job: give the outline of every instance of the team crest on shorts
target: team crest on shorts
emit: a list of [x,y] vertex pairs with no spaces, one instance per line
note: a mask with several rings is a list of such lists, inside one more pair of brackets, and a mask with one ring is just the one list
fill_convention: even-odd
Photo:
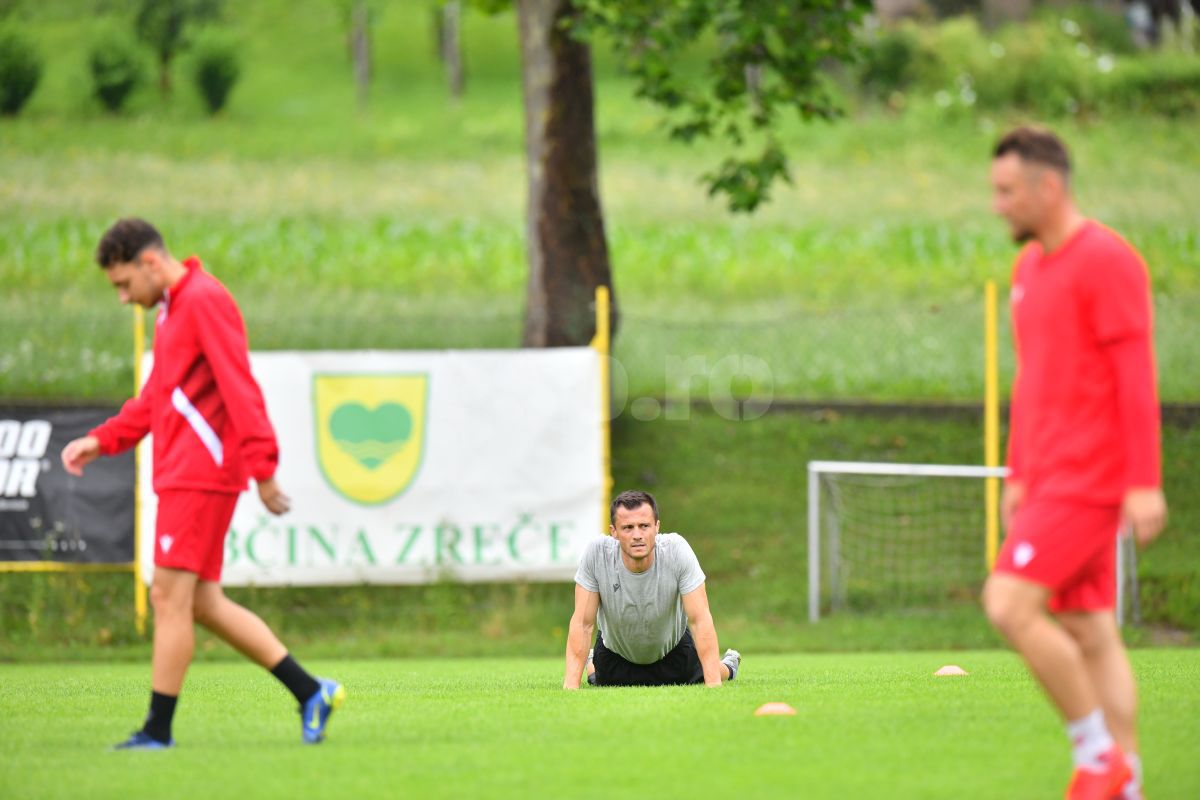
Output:
[[331,487],[349,500],[364,505],[378,505],[396,498],[412,484],[420,469],[424,447],[429,379],[427,374],[398,375],[315,375],[313,381],[313,407],[317,458],[322,474]]

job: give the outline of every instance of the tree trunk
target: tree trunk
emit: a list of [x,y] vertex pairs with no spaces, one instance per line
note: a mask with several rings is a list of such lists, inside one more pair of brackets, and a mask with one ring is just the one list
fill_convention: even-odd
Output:
[[464,91],[465,75],[462,56],[461,37],[461,2],[457,0],[449,0],[443,5],[441,31],[441,55],[451,96],[456,100],[461,99]]
[[433,48],[433,55],[437,58],[439,63],[444,63],[444,57],[443,47],[444,35],[443,29],[444,21],[444,12],[441,5],[435,4],[430,7],[431,15],[430,19],[431,23]]
[[165,99],[170,97],[172,87],[170,71],[171,63],[171,54],[167,53],[161,53],[159,57],[159,86],[160,96]]
[[744,77],[747,89],[747,93],[752,109],[755,114],[761,114],[762,106],[761,98],[763,81],[762,83],[763,69],[761,64],[747,64],[744,69]]
[[354,5],[351,12],[351,47],[358,106],[361,111],[367,106],[371,67],[370,44],[370,28],[369,9],[366,2],[359,0]]
[[[523,344],[528,347],[587,345],[595,333],[594,295],[597,285],[612,285],[598,186],[594,117],[593,80],[588,46],[570,37],[562,25],[576,13],[568,0],[518,0],[526,133],[527,177],[527,238],[529,274]],[[613,331],[617,320],[615,296],[612,306]]]

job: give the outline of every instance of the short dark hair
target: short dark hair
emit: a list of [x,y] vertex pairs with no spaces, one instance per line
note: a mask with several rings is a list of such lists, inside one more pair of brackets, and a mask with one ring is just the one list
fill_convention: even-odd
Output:
[[1062,140],[1051,131],[1030,126],[1021,126],[1004,135],[997,144],[994,151],[994,158],[999,158],[1010,153],[1016,153],[1023,161],[1034,163],[1054,169],[1066,177],[1070,176],[1071,168],[1069,152]]
[[163,238],[156,228],[148,222],[139,218],[122,218],[112,225],[102,237],[97,248],[96,257],[97,262],[103,269],[109,269],[115,265],[132,262],[146,249],[150,247],[164,248]]
[[654,497],[647,492],[636,490],[626,490],[615,497],[610,506],[610,523],[615,525],[615,516],[619,506],[631,511],[643,505],[649,505],[653,511],[655,520],[659,519],[658,508]]

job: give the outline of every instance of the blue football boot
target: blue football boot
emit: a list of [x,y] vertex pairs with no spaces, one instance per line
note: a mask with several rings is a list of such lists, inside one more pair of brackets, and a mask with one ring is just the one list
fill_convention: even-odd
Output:
[[173,739],[165,743],[158,740],[150,736],[143,729],[135,732],[125,741],[113,746],[112,750],[159,750],[172,748],[176,745]]
[[308,744],[318,744],[324,739],[326,726],[333,711],[341,707],[345,700],[346,694],[344,687],[332,679],[318,679],[321,688],[301,706],[303,741]]

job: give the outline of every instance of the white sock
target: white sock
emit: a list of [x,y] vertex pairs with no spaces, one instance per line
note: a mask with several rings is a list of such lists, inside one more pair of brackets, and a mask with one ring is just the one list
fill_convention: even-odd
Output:
[[1072,744],[1072,753],[1075,766],[1098,771],[1105,769],[1100,757],[1112,747],[1115,743],[1106,726],[1101,708],[1097,708],[1092,712],[1077,720],[1069,722],[1066,727],[1068,736]]
[[1142,800],[1143,797],[1141,789],[1142,783],[1142,765],[1140,757],[1136,754],[1132,753],[1126,753],[1126,762],[1133,774],[1129,781],[1123,786],[1119,796],[1120,800]]

